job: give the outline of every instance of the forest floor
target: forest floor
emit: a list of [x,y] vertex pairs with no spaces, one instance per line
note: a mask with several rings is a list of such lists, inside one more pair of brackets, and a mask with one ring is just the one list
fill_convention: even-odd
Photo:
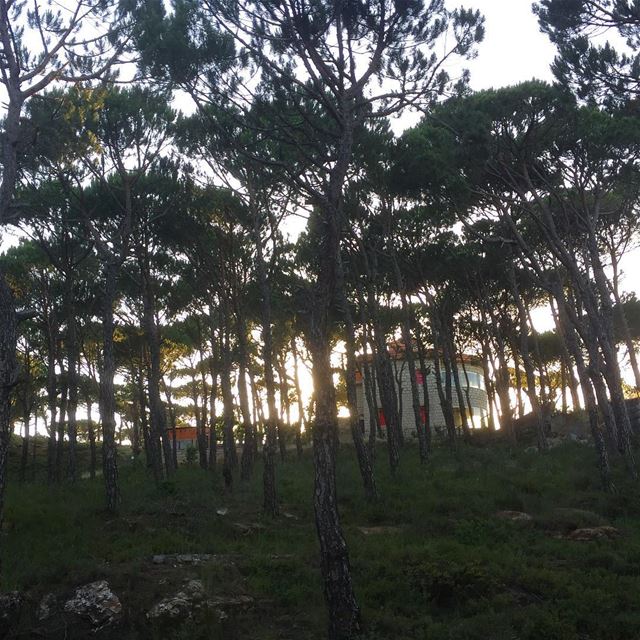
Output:
[[[607,496],[600,491],[594,451],[590,446],[568,443],[543,454],[500,446],[463,446],[456,457],[442,445],[436,448],[428,468],[419,467],[417,449],[409,445],[403,452],[398,476],[391,480],[384,447],[378,448],[375,471],[381,499],[374,504],[364,501],[353,449],[342,445],[338,463],[339,505],[364,625],[365,639],[538,640],[636,640],[640,635],[640,488],[627,480],[621,468],[616,470],[617,494]],[[278,464],[277,474],[282,516],[272,520],[261,514],[261,468],[249,484],[236,484],[232,493],[225,493],[220,478],[184,465],[172,479],[156,488],[143,466],[121,459],[122,510],[117,518],[102,511],[103,490],[100,478],[52,488],[40,483],[10,484],[1,538],[2,591],[18,589],[23,597],[22,614],[8,637],[83,638],[301,639],[326,637],[326,623],[312,505],[313,467],[310,451]],[[46,594],[51,602],[65,603],[77,587],[104,578],[123,606],[117,620],[96,632],[55,606],[53,614],[41,621],[34,613]],[[149,613],[158,602],[192,586],[195,579],[205,592],[197,597],[215,606],[191,606],[180,601],[167,616],[150,621]],[[580,540],[575,529],[614,526],[597,540]],[[513,521],[499,511],[521,511],[532,517]],[[168,554],[212,554],[179,557]]]

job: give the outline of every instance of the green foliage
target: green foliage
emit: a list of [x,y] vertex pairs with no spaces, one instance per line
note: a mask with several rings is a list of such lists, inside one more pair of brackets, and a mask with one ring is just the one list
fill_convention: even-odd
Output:
[[189,466],[195,465],[197,458],[198,452],[196,447],[191,445],[186,448],[185,455],[185,463]]

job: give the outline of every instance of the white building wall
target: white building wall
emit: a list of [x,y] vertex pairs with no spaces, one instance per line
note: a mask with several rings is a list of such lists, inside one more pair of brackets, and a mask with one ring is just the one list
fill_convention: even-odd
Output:
[[[483,371],[482,367],[464,362],[470,379],[469,396],[474,413],[473,427],[486,426],[486,418],[488,411],[488,400],[484,385]],[[402,428],[407,437],[417,437],[415,433],[415,422],[412,403],[411,386],[408,368],[405,361],[395,359],[392,363],[396,378],[400,377],[402,389]],[[427,368],[429,372],[426,376],[429,394],[430,425],[436,432],[445,428],[445,422],[437,390],[433,362],[427,361]],[[364,392],[364,385],[362,381],[357,384],[357,394],[359,418],[364,421],[365,430],[369,429],[369,409]],[[454,410],[459,409],[459,405],[454,383],[452,378],[452,403],[457,422],[459,422],[459,413]],[[465,400],[465,408],[468,414],[468,408],[466,404],[466,379],[461,365],[459,365],[459,376]],[[418,382],[418,388],[421,406],[424,406],[422,384]],[[382,407],[379,392],[376,388],[376,397],[378,409]],[[444,377],[444,367],[441,365],[441,373]],[[399,387],[396,381],[396,393]]]

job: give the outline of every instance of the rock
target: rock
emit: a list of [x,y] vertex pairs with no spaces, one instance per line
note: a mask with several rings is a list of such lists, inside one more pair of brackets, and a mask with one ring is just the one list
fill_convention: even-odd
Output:
[[239,595],[235,596],[225,596],[212,598],[207,601],[207,606],[215,612],[218,622],[222,624],[227,622],[230,617],[230,612],[242,611],[252,605],[254,601],[250,596],[244,595]]
[[614,527],[610,526],[600,526],[594,527],[576,529],[568,534],[566,538],[570,540],[579,541],[588,541],[600,539],[615,539],[620,535],[620,531]]
[[283,512],[282,513],[283,517],[293,520],[299,520],[300,518],[294,514],[289,512],[285,512],[287,511]]
[[251,596],[240,594],[242,595],[230,596],[219,596],[207,600],[207,604],[215,608],[221,609],[223,610],[231,608],[245,608],[253,604],[254,600]]
[[565,531],[569,531],[582,528],[590,528],[602,526],[607,524],[603,517],[592,511],[577,508],[565,507],[557,507],[551,510],[547,519],[549,523],[560,529],[564,528]]
[[223,516],[227,515],[228,511],[229,511],[227,507],[223,507],[216,510],[216,512],[217,515]]
[[194,612],[200,608],[205,595],[203,583],[199,580],[189,580],[184,588],[172,596],[165,598],[152,607],[147,614],[147,618],[152,622],[171,621],[193,617]]
[[182,564],[201,565],[206,563],[210,561],[212,557],[211,554],[179,554],[175,556],[177,563]]
[[96,627],[112,623],[122,613],[122,606],[119,599],[111,590],[106,580],[99,580],[76,589],[73,597],[64,604],[64,611],[89,620]]
[[36,618],[40,621],[44,621],[51,617],[55,612],[57,608],[57,600],[56,595],[50,592],[44,595],[40,601],[36,613]]
[[181,565],[187,565],[200,566],[206,564],[213,563],[223,565],[233,564],[233,559],[229,556],[204,553],[194,553],[192,554],[158,554],[151,557],[151,563],[158,565],[170,565],[174,566]]
[[518,523],[529,523],[533,521],[533,517],[531,515],[520,511],[504,510],[496,513],[496,517],[505,520]]
[[358,527],[358,530],[366,536],[374,535],[395,534],[402,532],[402,528],[397,526],[373,526],[371,527]]
[[259,523],[244,523],[236,522],[232,524],[237,530],[246,535],[260,531],[265,530],[265,526]]
[[22,595],[17,591],[10,591],[12,592],[0,593],[0,637],[5,637],[17,621],[19,617],[22,604]]

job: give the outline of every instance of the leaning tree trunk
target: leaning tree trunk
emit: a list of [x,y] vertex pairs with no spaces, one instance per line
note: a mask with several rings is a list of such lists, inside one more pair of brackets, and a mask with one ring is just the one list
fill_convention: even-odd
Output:
[[554,284],[555,294],[558,304],[558,310],[555,316],[556,324],[559,332],[562,336],[567,349],[574,357],[583,394],[591,432],[598,458],[598,463],[603,489],[608,492],[612,492],[614,488],[612,482],[608,455],[603,436],[599,423],[599,414],[596,400],[582,352],[578,344],[574,327],[570,326],[564,295],[562,288],[559,284]]
[[543,408],[540,403],[536,390],[535,377],[535,370],[530,355],[528,334],[529,334],[528,316],[517,283],[514,269],[511,265],[508,271],[508,277],[512,295],[517,307],[520,327],[520,350],[525,372],[527,383],[527,394],[531,404],[536,421],[536,429],[538,449],[542,451],[548,449],[545,430],[545,421],[543,413]]
[[243,445],[240,462],[242,480],[249,480],[253,474],[255,445],[254,440],[255,436],[254,427],[251,417],[248,390],[247,372],[248,368],[248,351],[246,322],[244,316],[244,310],[236,292],[234,297],[237,327],[238,351],[238,379],[237,383],[240,408],[244,431]]
[[377,490],[370,457],[364,439],[364,435],[360,426],[357,403],[356,368],[356,341],[355,330],[351,308],[347,299],[345,288],[343,265],[339,251],[336,260],[336,287],[338,299],[345,325],[346,361],[347,361],[345,374],[350,426],[366,498],[372,500],[377,499]]

